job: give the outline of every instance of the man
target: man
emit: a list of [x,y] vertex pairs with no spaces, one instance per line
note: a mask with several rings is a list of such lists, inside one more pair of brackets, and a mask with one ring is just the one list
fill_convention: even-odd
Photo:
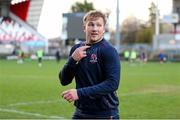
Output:
[[59,50],[57,50],[55,54],[56,60],[58,64],[61,58]]
[[41,49],[37,50],[37,54],[36,52],[38,59],[38,66],[41,67],[42,67],[42,61],[43,55],[43,51],[44,50]]
[[126,50],[124,51],[124,55],[125,61],[127,61],[128,63],[129,59],[130,54],[128,50]]
[[119,56],[117,52],[103,37],[105,31],[106,19],[105,15],[99,11],[90,11],[84,16],[83,21],[83,29],[86,35],[86,41],[76,45],[72,47],[70,53],[69,58],[67,62],[59,74],[60,81],[62,85],[67,85],[71,83],[75,76],[76,89],[72,89],[64,91],[61,95],[65,99],[70,102],[74,102],[76,109],[72,119],[119,119],[119,115],[118,104],[119,104],[118,99],[116,92],[118,88],[120,79],[120,61]]

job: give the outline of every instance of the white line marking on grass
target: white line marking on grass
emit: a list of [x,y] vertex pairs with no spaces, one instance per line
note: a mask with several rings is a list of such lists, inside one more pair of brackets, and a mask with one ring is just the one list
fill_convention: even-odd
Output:
[[37,113],[27,112],[21,111],[14,109],[8,109],[0,108],[0,109],[1,112],[5,112],[16,113],[24,115],[28,115],[33,116],[45,118],[55,118],[58,119],[56,118],[60,119],[64,119],[64,117],[56,116],[50,116]]
[[25,79],[24,78],[29,78],[33,79],[42,78],[49,78],[47,79],[52,78],[54,77],[50,76],[45,76],[31,75],[11,75],[7,77],[10,78],[20,78],[21,79],[22,77],[24,81]]
[[40,101],[36,101],[26,102],[22,102],[6,105],[8,106],[12,106],[10,107],[15,106],[23,106],[37,104],[48,104],[53,103],[62,102],[66,100],[60,100],[62,99],[58,100],[54,100]]

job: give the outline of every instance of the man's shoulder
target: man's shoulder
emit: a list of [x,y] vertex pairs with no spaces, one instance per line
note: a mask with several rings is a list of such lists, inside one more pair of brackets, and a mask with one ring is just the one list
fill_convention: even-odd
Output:
[[102,45],[101,46],[103,50],[111,49],[115,49],[112,44],[108,41],[104,39],[103,38]]

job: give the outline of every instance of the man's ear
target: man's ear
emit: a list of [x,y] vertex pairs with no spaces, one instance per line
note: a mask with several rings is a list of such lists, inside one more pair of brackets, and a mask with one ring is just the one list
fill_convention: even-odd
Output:
[[105,33],[105,29],[104,28],[103,33]]
[[85,25],[83,25],[83,30],[85,33]]

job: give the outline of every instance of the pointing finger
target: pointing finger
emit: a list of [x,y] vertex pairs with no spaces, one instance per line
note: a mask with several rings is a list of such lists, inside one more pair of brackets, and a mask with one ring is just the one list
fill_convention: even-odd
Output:
[[79,48],[82,50],[87,50],[85,49],[92,47],[90,46],[83,46]]

